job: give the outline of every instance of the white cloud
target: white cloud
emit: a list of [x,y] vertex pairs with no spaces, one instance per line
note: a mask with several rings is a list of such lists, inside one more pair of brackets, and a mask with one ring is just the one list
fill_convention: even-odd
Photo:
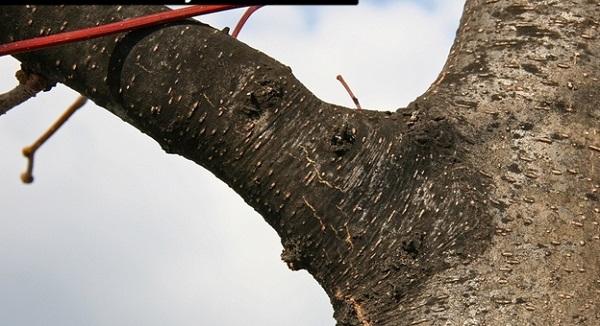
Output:
[[[291,66],[296,76],[320,98],[329,102],[353,106],[349,97],[335,78],[336,74],[342,74],[366,108],[395,109],[405,105],[425,90],[436,77],[444,63],[462,6],[462,1],[439,1],[432,12],[411,2],[396,2],[382,6],[364,1],[359,7],[345,6],[324,6],[319,9],[319,27],[306,34],[305,21],[300,10],[286,6],[269,6],[259,9],[247,24],[247,29],[240,34],[240,39],[250,45]],[[214,19],[215,15],[207,18]]]
[[[61,85],[53,92],[41,94],[0,118],[0,150],[3,158],[0,173],[0,290],[0,323],[10,325],[199,325],[333,325],[332,311],[325,293],[306,272],[290,272],[279,258],[281,247],[274,231],[228,187],[198,166],[182,158],[165,154],[153,141],[104,110],[89,104],[80,111],[41,150],[36,159],[35,184],[23,186],[17,177],[26,164],[19,151],[45,129],[77,95]],[[407,103],[427,88],[443,64],[463,1],[438,0],[432,12],[408,2],[389,3],[383,6],[364,1],[357,7],[318,7],[312,20],[307,20],[306,7],[272,6],[263,8],[252,17],[240,36],[241,40],[292,67],[296,76],[322,99],[348,106],[353,104],[335,77],[339,72],[344,76],[366,108],[395,109]],[[9,76],[19,68],[14,58],[1,58],[0,69],[6,77],[0,80],[0,90],[7,90],[15,84]],[[209,15],[205,20],[217,26],[234,25],[242,11]]]

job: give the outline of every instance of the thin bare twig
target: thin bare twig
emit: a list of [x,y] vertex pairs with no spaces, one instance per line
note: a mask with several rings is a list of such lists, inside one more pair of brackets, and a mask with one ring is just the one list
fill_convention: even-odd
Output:
[[32,144],[22,149],[22,154],[28,159],[26,171],[21,174],[21,181],[28,184],[33,182],[33,177],[32,173],[33,169],[34,159],[35,152],[69,119],[73,114],[87,102],[87,98],[84,96],[79,96],[75,102],[50,126],[48,130],[43,134]]
[[340,81],[340,82],[346,90],[352,99],[355,104],[357,108],[357,110],[362,110],[358,99],[353,93],[350,88],[341,75],[337,75],[336,79]]

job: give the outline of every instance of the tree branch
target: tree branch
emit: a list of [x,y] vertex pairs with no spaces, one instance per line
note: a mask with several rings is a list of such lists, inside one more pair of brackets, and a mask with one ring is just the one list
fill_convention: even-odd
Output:
[[[492,229],[480,192],[475,190],[481,177],[464,164],[461,136],[439,110],[413,107],[398,113],[351,110],[320,101],[295,79],[289,68],[223,33],[198,22],[184,21],[17,56],[27,68],[71,87],[117,115],[157,141],[165,151],[182,155],[207,168],[241,195],[281,236],[285,251],[283,256],[290,267],[307,269],[325,289],[334,303],[337,320],[367,320],[377,324],[378,312],[388,310],[393,296],[369,299],[373,292],[387,291],[391,285],[396,293],[416,293],[417,287],[438,271],[448,267],[443,251],[476,256],[486,247]],[[92,22],[103,23],[164,9],[153,7],[30,7],[1,8],[0,17],[11,24],[0,27],[5,38],[23,39],[41,31],[52,31],[64,25],[76,29]],[[372,264],[373,257],[389,254],[408,263],[401,265],[388,261]],[[435,222],[449,215],[455,217],[453,223]],[[462,191],[448,193],[444,186],[449,184]],[[385,272],[398,269],[398,274]]]
[[[446,66],[430,89],[406,108],[394,113],[353,110],[321,102],[293,77],[290,68],[211,27],[190,20],[17,56],[27,69],[75,89],[155,139],[168,153],[177,153],[205,167],[229,185],[277,231],[285,248],[282,257],[292,269],[306,268],[329,293],[340,325],[405,325],[427,321],[469,323],[473,316],[499,324],[510,322],[555,324],[564,310],[572,314],[596,296],[591,285],[599,271],[598,243],[590,242],[598,232],[597,224],[573,231],[562,225],[564,215],[593,216],[596,194],[588,188],[600,180],[594,162],[598,140],[597,120],[598,84],[598,41],[583,43],[581,38],[597,28],[598,6],[588,1],[576,5],[544,0],[533,6],[506,1],[467,1],[460,29]],[[167,9],[160,7],[27,7],[0,7],[0,42],[58,30],[63,26],[74,29],[96,23],[104,23]],[[565,253],[577,253],[576,263],[587,267],[576,279],[562,271]],[[582,294],[568,303],[557,299],[557,291],[570,291],[575,288]],[[529,308],[543,307],[552,313],[535,315],[520,305],[525,302]],[[524,214],[541,221],[533,225],[522,222]],[[552,283],[554,272],[562,276]]]
[[34,96],[39,92],[43,90],[48,90],[52,87],[46,79],[41,76],[36,74],[31,74],[20,70],[15,74],[19,83],[14,89],[0,95],[0,116],[4,114],[13,108]]

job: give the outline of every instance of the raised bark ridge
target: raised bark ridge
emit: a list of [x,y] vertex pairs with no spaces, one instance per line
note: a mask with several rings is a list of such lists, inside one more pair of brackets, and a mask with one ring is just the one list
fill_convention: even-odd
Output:
[[[207,168],[237,191],[281,236],[285,249],[281,256],[291,269],[307,269],[330,295],[339,325],[482,324],[519,324],[594,323],[600,319],[596,298],[599,293],[599,172],[593,168],[598,159],[598,108],[599,48],[597,37],[599,6],[587,0],[576,5],[542,0],[532,4],[509,1],[468,1],[448,63],[433,86],[407,108],[394,112],[355,111],[319,101],[294,78],[289,68],[221,32],[199,23],[188,21],[18,56],[25,68],[72,87],[155,139],[167,152],[180,154]],[[27,7],[1,7],[2,42],[165,10],[157,7]]]

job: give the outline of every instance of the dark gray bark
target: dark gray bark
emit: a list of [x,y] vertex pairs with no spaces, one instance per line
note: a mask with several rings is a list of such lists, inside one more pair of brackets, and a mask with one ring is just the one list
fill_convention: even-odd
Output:
[[[430,89],[407,107],[394,112],[357,111],[321,102],[296,80],[288,67],[204,24],[187,21],[17,56],[27,70],[68,85],[155,139],[169,153],[179,154],[210,170],[244,198],[280,234],[285,249],[281,256],[291,269],[307,269],[330,295],[338,325],[434,325],[575,324],[596,325],[600,320],[600,202],[600,135],[600,41],[600,4],[596,1],[495,1],[469,0],[446,66]],[[0,43],[126,18],[165,9],[154,7],[28,7],[0,7]]]

